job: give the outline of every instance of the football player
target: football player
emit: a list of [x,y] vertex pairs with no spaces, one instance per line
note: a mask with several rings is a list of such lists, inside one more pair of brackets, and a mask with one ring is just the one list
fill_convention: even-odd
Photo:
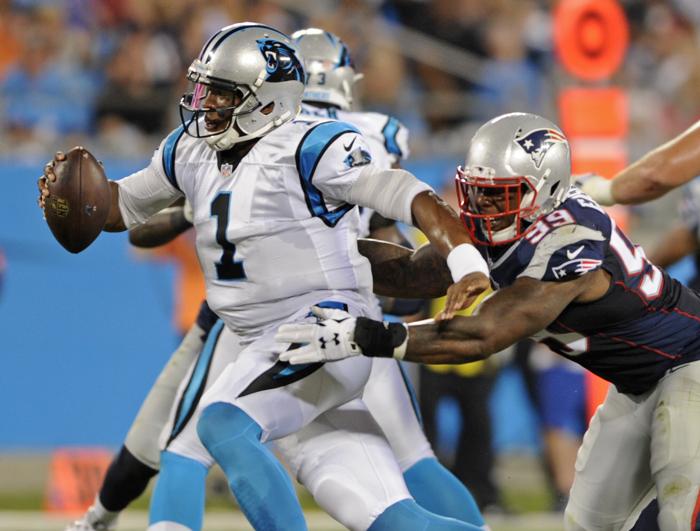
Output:
[[[422,431],[414,392],[399,363],[393,360],[375,360],[362,398],[391,444],[410,492],[419,504],[432,512],[480,526],[485,525],[474,499],[469,492],[435,457]],[[110,466],[100,491],[94,503],[83,517],[69,526],[66,531],[91,531],[102,526],[113,525],[119,512],[142,493],[159,468],[158,436],[164,427],[179,384],[187,375],[187,369],[200,352],[216,317],[206,319],[200,314],[197,327],[188,337],[200,338],[197,342],[185,341],[168,363],[147,397],[122,449]],[[351,112],[355,81],[359,79],[345,44],[333,34],[316,29],[298,31],[292,37],[304,60],[304,67],[307,73],[301,113],[324,118],[339,119],[358,126],[372,149],[373,163],[382,168],[398,167],[400,160],[408,155],[407,131],[396,119],[377,113]],[[164,244],[191,226],[191,205],[179,203],[154,215],[145,223],[129,231],[130,242],[138,247],[153,247]],[[296,474],[311,470],[303,465],[306,460],[315,460],[314,477],[320,477],[319,468],[343,465],[358,447],[345,441],[339,463],[317,460],[313,453],[312,430],[305,430],[298,436],[284,439],[277,445]],[[370,209],[360,211],[360,235],[407,244],[395,224]],[[390,304],[389,313],[416,313],[422,301],[415,299],[386,299]],[[338,505],[331,500],[325,503],[322,493],[315,493],[322,507]],[[215,366],[209,369],[202,381],[217,377]],[[180,388],[178,404],[189,387]],[[388,393],[396,398],[395,402],[385,403]],[[344,486],[349,493],[356,486],[345,482]],[[171,418],[167,430],[171,434],[175,420]],[[312,479],[300,479],[301,483],[313,484]],[[202,311],[212,312],[204,302]],[[209,323],[204,331],[202,322]]]
[[[464,168],[458,170],[457,183],[461,198],[462,216],[479,249],[490,265],[491,279],[498,290],[481,305],[477,316],[405,326],[352,317],[343,311],[314,310],[328,319],[316,324],[282,326],[277,340],[308,343],[302,348],[282,353],[279,359],[305,363],[327,361],[361,354],[430,363],[457,363],[484,358],[527,336],[540,340],[561,355],[575,361],[613,384],[605,401],[592,420],[577,457],[575,478],[565,515],[566,530],[629,529],[652,494],[656,494],[659,506],[658,525],[662,531],[699,530],[700,430],[696,421],[700,413],[700,296],[648,261],[641,248],[631,242],[597,203],[570,185],[569,144],[559,128],[544,118],[526,113],[514,113],[494,118],[479,129],[472,140]],[[374,276],[387,294],[402,295],[401,282],[408,279],[414,289],[439,283],[442,277],[434,275],[435,259],[421,265],[407,253],[402,265],[390,260],[388,271]],[[318,346],[331,332],[339,340],[325,349]]]
[[[272,28],[252,22],[227,26],[211,37],[187,73],[193,87],[180,102],[183,125],[164,140],[148,167],[124,179],[110,182],[113,200],[105,231],[118,231],[137,225],[184,194],[192,206],[198,253],[206,277],[208,302],[223,322],[221,328],[208,336],[211,348],[227,348],[228,336],[239,338],[243,349],[203,396],[195,412],[199,421],[187,424],[168,445],[161,457],[161,472],[152,502],[151,527],[158,530],[200,529],[202,518],[202,491],[206,471],[216,460],[223,469],[243,511],[255,528],[295,530],[307,528],[288,476],[263,443],[289,435],[317,420],[356,437],[364,435],[353,426],[374,422],[359,397],[370,372],[370,361],[358,358],[337,364],[311,364],[301,368],[277,361],[274,332],[281,323],[310,321],[308,307],[319,302],[360,315],[371,315],[371,277],[368,262],[357,252],[358,205],[374,209],[386,217],[417,225],[450,262],[457,292],[468,299],[487,288],[486,265],[451,211],[422,183],[403,170],[379,170],[371,164],[370,148],[356,127],[342,122],[296,119],[303,90],[303,68],[290,38]],[[385,440],[376,436],[366,448],[368,462],[363,470],[376,458],[384,471],[385,507],[361,506],[362,499],[348,499],[348,511],[367,511],[371,529],[471,529],[475,527],[429,513],[411,500]],[[39,186],[41,207],[50,193],[45,181],[56,179],[51,166],[49,162]]]
[[[363,394],[363,400],[385,434],[396,456],[410,492],[419,504],[431,511],[484,527],[484,521],[471,494],[437,459],[422,429],[414,391],[399,361],[373,359],[372,370]],[[293,33],[292,37],[303,59],[306,76],[306,85],[303,97],[302,114],[340,120],[354,125],[362,132],[372,151],[373,163],[380,168],[400,167],[400,161],[408,156],[408,131],[398,120],[385,114],[354,111],[356,81],[363,77],[356,72],[348,47],[334,34],[314,27]],[[366,207],[360,213],[360,236],[408,244],[393,220],[389,220]],[[288,442],[278,445],[289,462],[299,466],[293,472],[308,470],[298,456],[292,458],[290,454],[310,455],[308,448],[303,450]],[[397,301],[401,301],[401,313],[417,313],[421,299],[391,299],[391,307],[383,309],[388,313],[396,313]],[[326,460],[321,466],[335,466],[331,461]]]
[[672,189],[688,182],[700,174],[700,123],[699,121],[678,136],[648,153],[639,160],[621,171],[611,180],[598,175],[588,174],[575,177],[582,190],[602,205],[607,206],[615,204],[638,204],[660,197]]

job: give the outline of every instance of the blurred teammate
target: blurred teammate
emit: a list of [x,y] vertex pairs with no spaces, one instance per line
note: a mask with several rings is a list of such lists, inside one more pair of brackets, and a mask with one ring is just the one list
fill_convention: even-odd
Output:
[[[118,182],[111,182],[113,203],[105,230],[114,231],[134,226],[184,194],[192,205],[198,252],[207,282],[207,300],[226,325],[208,338],[213,349],[231,349],[237,339],[244,347],[202,399],[195,414],[197,426],[190,422],[172,438],[161,458],[161,472],[152,502],[151,527],[155,530],[200,529],[203,510],[201,493],[207,469],[216,461],[221,465],[244,513],[256,529],[306,529],[304,519],[288,477],[263,442],[289,435],[308,425],[329,421],[333,431],[344,428],[351,438],[365,435],[353,427],[373,422],[359,398],[371,366],[360,358],[334,365],[312,364],[302,368],[276,361],[274,332],[281,323],[308,321],[308,305],[320,302],[361,315],[370,315],[371,278],[366,260],[359,255],[355,242],[358,224],[356,204],[375,209],[384,216],[421,226],[442,254],[449,257],[459,292],[468,298],[485,288],[484,266],[459,223],[427,187],[404,171],[374,169],[367,145],[357,129],[343,122],[295,119],[303,89],[303,68],[288,37],[269,27],[246,23],[226,27],[211,37],[187,73],[194,87],[181,101],[183,126],[168,136],[154,156],[150,166]],[[371,529],[469,529],[474,527],[425,512],[409,497],[385,439],[373,436],[365,451],[365,463],[353,463],[356,474],[382,483],[384,507],[360,505],[361,500],[338,499],[350,512],[365,511]],[[55,179],[50,162],[40,183],[42,205],[49,194],[45,179]],[[377,464],[384,474],[376,476]]]
[[[699,530],[700,430],[696,421],[700,411],[700,297],[646,260],[642,249],[632,244],[597,203],[570,185],[569,144],[557,126],[539,116],[515,113],[494,118],[478,130],[471,143],[465,168],[458,171],[462,216],[490,267],[492,282],[500,289],[483,303],[476,317],[457,317],[447,322],[405,326],[349,317],[345,312],[315,310],[329,318],[317,324],[282,326],[278,340],[309,343],[303,348],[283,353],[280,358],[297,362],[327,361],[363,354],[432,363],[456,363],[483,358],[529,335],[547,343],[552,349],[613,383],[606,399],[593,418],[577,457],[575,478],[565,515],[566,530],[627,530],[646,503],[648,494],[655,491],[659,506],[658,524],[662,531]],[[428,268],[415,267],[401,280],[393,267],[391,276],[375,275],[376,282],[399,286],[404,279],[427,286],[441,279],[433,260]],[[318,347],[330,334],[337,334],[339,345],[324,349]],[[407,260],[403,267],[417,264]]]
[[[418,503],[430,511],[481,526],[485,523],[472,496],[453,474],[440,464],[423,432],[414,389],[399,362],[395,360],[373,360],[372,370],[363,394],[363,400],[385,434],[396,456],[409,490]],[[362,77],[357,73],[346,45],[333,33],[310,27],[294,33],[292,37],[303,59],[306,73],[306,86],[303,97],[302,114],[339,120],[355,125],[362,133],[371,149],[374,166],[383,169],[400,166],[400,161],[409,155],[408,132],[397,119],[380,113],[352,111],[355,100],[355,82]],[[409,245],[394,222],[365,207],[360,214],[361,223],[359,235]],[[419,312],[422,303],[421,299],[390,299],[390,307],[382,308],[388,313],[409,314]],[[281,443],[280,448],[290,453],[296,450]],[[302,471],[304,462],[290,458]]]
[[639,160],[618,173],[613,179],[609,180],[597,175],[578,176],[580,188],[604,207],[616,203],[625,204],[633,204],[642,203],[660,197],[670,190],[688,182],[700,174],[700,122],[698,122],[673,139],[648,153]]

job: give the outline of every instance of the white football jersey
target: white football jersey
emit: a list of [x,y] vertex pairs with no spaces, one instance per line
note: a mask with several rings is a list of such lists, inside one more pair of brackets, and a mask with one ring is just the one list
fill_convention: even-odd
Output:
[[237,165],[218,162],[219,155],[202,140],[188,136],[179,127],[164,140],[148,168],[120,181],[120,206],[126,221],[131,225],[145,220],[154,209],[126,208],[133,198],[149,195],[149,203],[172,201],[173,194],[183,193],[193,207],[197,251],[207,284],[207,299],[212,309],[238,334],[251,335],[291,315],[300,308],[341,293],[365,306],[371,293],[372,281],[369,263],[357,250],[359,217],[357,208],[344,200],[364,166],[371,161],[369,145],[356,127],[343,122],[301,117],[278,128],[260,139]]
[[[376,112],[345,111],[332,107],[320,107],[312,104],[304,103],[301,111],[302,115],[339,120],[356,126],[363,135],[369,146],[374,165],[381,169],[388,169],[400,164],[401,160],[405,159],[409,156],[408,137],[408,130],[396,118]],[[373,210],[362,208],[360,212],[360,236],[369,236],[369,225]]]

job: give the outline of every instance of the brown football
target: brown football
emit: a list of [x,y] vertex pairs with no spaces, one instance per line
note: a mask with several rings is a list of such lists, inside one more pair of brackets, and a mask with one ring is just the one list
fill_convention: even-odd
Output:
[[46,201],[45,210],[46,221],[56,240],[66,249],[72,253],[77,253],[85,249],[97,238],[104,226],[109,212],[111,201],[111,190],[102,166],[91,153],[79,145],[67,152],[65,160],[56,162],[54,169],[56,182],[48,181],[49,196]]

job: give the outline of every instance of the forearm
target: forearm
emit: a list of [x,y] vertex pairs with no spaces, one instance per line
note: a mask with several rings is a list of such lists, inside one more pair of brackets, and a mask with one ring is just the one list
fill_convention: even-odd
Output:
[[424,233],[439,255],[446,258],[452,249],[463,243],[472,243],[471,239],[459,217],[449,205],[433,192],[426,191],[419,194],[414,198],[411,207],[414,224]]
[[134,246],[144,248],[150,248],[159,246],[169,242],[192,226],[192,224],[185,218],[183,206],[174,206],[165,209],[159,212],[150,218],[144,223],[133,228],[129,232],[129,240]]
[[451,276],[444,259],[437,253],[431,245],[425,245],[414,251],[402,246],[370,239],[358,239],[358,247],[361,253],[368,258],[371,264],[374,281],[374,290],[376,294],[389,297],[426,299],[444,296],[447,289],[452,282]]
[[660,197],[670,190],[688,182],[700,173],[700,121],[680,135],[663,145],[655,149],[627,168],[621,171],[613,180],[611,186],[612,197],[617,202],[624,204],[634,204],[639,203]]
[[580,279],[564,283],[545,283],[530,279],[519,279],[516,283],[498,292],[482,304],[476,316],[464,317],[458,316],[450,320],[437,323],[431,321],[409,325],[408,340],[403,360],[430,363],[462,363],[485,358],[547,327],[583,289],[584,281]]
[[119,206],[119,185],[114,181],[109,181],[111,192],[111,201],[110,210],[103,231],[108,232],[120,232],[126,230],[126,226],[123,219]]

